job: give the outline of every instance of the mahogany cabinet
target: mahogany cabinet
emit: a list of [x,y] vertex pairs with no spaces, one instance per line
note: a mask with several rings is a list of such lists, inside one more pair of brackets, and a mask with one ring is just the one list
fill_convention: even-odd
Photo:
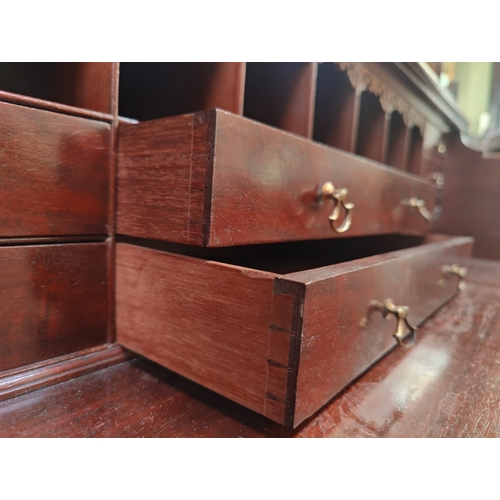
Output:
[[[0,400],[123,360],[132,352],[141,354],[288,427],[297,426],[397,344],[414,340],[412,330],[456,293],[466,271],[454,265],[471,254],[471,238],[426,236],[433,231],[462,233],[452,192],[443,193],[444,175],[454,166],[435,153],[449,136],[453,162],[461,152],[454,142],[467,129],[464,117],[415,63],[225,63],[122,63],[41,63],[0,63],[0,306],[5,313],[0,332]],[[453,212],[438,220],[447,205]]]

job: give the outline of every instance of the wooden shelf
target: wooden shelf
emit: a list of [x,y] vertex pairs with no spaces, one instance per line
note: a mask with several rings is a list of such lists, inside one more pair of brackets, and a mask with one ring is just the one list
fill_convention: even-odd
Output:
[[317,67],[317,63],[247,63],[244,102],[244,116],[290,132],[298,134],[309,138],[312,137],[312,130]]

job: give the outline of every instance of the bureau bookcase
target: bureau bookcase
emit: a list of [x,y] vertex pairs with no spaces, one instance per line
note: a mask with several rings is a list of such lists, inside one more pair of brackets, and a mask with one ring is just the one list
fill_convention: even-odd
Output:
[[0,398],[4,399],[95,370],[140,354],[289,427],[297,426],[397,344],[408,347],[415,338],[415,327],[458,292],[462,269],[455,265],[471,255],[472,239],[427,235],[435,228],[446,234],[443,177],[450,169],[445,146],[466,129],[466,121],[453,103],[433,88],[421,66],[409,63],[26,63],[0,63],[0,149],[2,183],[0,187],[0,300],[6,313],[0,333]]

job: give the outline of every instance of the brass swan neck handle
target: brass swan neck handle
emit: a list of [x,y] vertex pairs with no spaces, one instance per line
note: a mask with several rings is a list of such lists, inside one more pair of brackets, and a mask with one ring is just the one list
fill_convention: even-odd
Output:
[[[346,232],[350,227],[352,223],[352,214],[351,212],[354,207],[354,203],[346,203],[345,200],[348,194],[348,190],[344,188],[338,189],[330,182],[325,182],[321,188],[320,193],[320,200],[322,203],[331,199],[334,205],[333,210],[329,218],[331,229],[338,233]],[[341,207],[345,213],[342,223],[337,227],[335,223],[340,219],[341,213]]]
[[[388,298],[383,305],[382,312],[383,317],[386,318],[390,315],[394,316],[397,320],[396,330],[393,334],[393,336],[397,341],[399,345],[405,348],[409,348],[413,346],[416,340],[416,334],[417,328],[413,326],[408,322],[407,315],[409,311],[409,306],[399,306],[395,305],[392,299]],[[411,334],[408,341],[404,341],[405,337],[406,329],[410,330]]]
[[467,273],[467,267],[462,267],[457,264],[451,265],[443,265],[442,270],[443,274],[447,276],[454,275],[458,276],[458,290],[463,291],[466,286],[465,277]]

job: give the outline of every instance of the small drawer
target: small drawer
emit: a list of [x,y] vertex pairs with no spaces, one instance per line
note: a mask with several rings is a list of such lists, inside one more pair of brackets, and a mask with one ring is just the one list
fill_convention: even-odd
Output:
[[107,234],[108,228],[110,173],[110,125],[101,122],[0,102],[0,237],[6,237]]
[[0,308],[2,315],[0,326],[0,370],[16,368],[103,344],[108,341],[108,318],[107,243],[83,243],[78,244],[25,245],[0,247]]
[[[407,319],[410,325],[418,325],[457,292],[459,279],[448,267],[471,254],[472,238],[432,236],[426,239],[405,237],[361,238],[293,244],[264,245],[265,249],[243,247],[236,253],[218,255],[213,251],[204,257],[181,255],[122,242],[117,244],[117,341],[126,347],[251,409],[289,427],[296,427],[398,343],[393,334],[401,324],[402,343],[408,342],[402,309],[400,319],[389,306],[386,319],[383,314],[390,298],[396,306],[408,306]],[[381,252],[416,244],[420,244],[387,253]],[[352,255],[359,257],[363,255],[372,255],[351,261]]]
[[[341,151],[221,110],[211,111],[121,126],[119,135],[117,232],[124,235],[210,247],[396,233],[422,235],[431,229],[430,218],[434,209],[435,187],[431,182],[393,168]],[[409,200],[421,200],[419,206]],[[334,214],[334,202],[338,209]]]

